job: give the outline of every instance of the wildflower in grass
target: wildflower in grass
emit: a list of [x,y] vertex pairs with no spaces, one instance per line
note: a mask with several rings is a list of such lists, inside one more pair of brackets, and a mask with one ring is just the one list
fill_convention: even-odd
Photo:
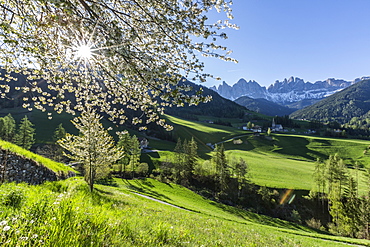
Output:
[[3,220],[5,221],[1,221],[0,223],[0,227],[1,226],[7,225],[7,221]]
[[28,237],[20,237],[19,240],[26,241],[28,240]]
[[34,234],[34,236],[33,234],[31,238],[34,239],[38,237],[38,234]]
[[3,229],[3,231],[7,231],[11,229],[11,227],[7,225],[7,227],[6,225]]

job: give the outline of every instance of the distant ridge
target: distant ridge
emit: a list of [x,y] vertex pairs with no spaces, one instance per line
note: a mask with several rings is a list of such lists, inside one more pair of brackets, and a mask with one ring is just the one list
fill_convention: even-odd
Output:
[[234,100],[243,96],[247,96],[254,99],[261,98],[280,104],[285,105],[304,100],[318,99],[322,99],[328,96],[346,88],[358,82],[366,79],[370,79],[370,77],[357,78],[352,81],[347,81],[340,79],[330,78],[323,81],[316,81],[315,83],[307,82],[297,77],[291,77],[282,81],[276,81],[267,88],[261,86],[255,81],[247,81],[241,78],[238,82],[231,86],[224,82],[216,87],[216,86],[209,88],[217,92],[222,96],[229,99]]
[[278,104],[261,98],[255,99],[253,99],[247,96],[243,96],[233,101],[245,107],[250,110],[270,116],[283,116],[288,115],[295,111],[296,110],[285,106],[283,106]]
[[370,78],[357,83],[318,102],[314,104],[291,114],[291,118],[324,121],[336,121],[343,124],[353,121],[367,121],[370,117]]

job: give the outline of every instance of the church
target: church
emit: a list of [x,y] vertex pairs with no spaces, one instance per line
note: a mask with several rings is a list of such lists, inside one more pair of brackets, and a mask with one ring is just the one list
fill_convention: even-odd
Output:
[[274,132],[284,131],[283,130],[283,126],[280,124],[276,124],[274,119],[273,117],[272,122],[271,131]]

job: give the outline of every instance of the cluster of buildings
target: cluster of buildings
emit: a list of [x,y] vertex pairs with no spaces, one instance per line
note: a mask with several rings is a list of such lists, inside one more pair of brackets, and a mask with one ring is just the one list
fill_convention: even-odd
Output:
[[[274,119],[273,117],[271,127],[269,127],[272,133],[273,132],[280,132],[285,130],[281,124],[276,124]],[[246,127],[248,126],[243,126],[243,130],[247,130],[251,131],[255,133],[262,133],[262,126],[256,125],[255,125],[250,128]]]

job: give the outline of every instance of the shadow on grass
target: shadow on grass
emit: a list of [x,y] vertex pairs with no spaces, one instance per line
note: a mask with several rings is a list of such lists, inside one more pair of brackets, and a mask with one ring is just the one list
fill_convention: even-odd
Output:
[[121,200],[115,198],[111,198],[114,196],[114,193],[107,191],[103,189],[94,187],[94,190],[91,192],[87,184],[79,185],[76,189],[82,193],[86,199],[91,199],[92,203],[95,205],[113,204],[118,205],[127,205],[129,204]]
[[[285,137],[279,136],[278,142],[280,149],[274,150],[275,153],[277,153],[290,156],[295,156],[295,157],[299,156],[305,159],[310,160],[314,160],[318,157],[323,160],[327,156],[319,152],[308,148],[308,147],[310,143],[307,139],[295,137]],[[324,146],[330,145],[330,142],[329,142],[325,140],[320,140],[320,141],[323,145]]]
[[[324,232],[320,230],[306,227],[292,222],[285,221],[280,219],[267,216],[240,209],[215,202],[211,202],[210,204],[217,207],[225,212],[236,216],[247,221],[250,221],[256,223],[273,227],[276,227],[285,229],[302,231],[329,234],[326,232]],[[310,229],[310,231],[307,230]]]
[[116,181],[112,178],[104,178],[106,179],[101,179],[97,181],[96,180],[96,184],[104,185],[114,187],[118,187],[118,185]]
[[123,180],[123,181],[129,189],[136,191],[145,195],[147,195],[157,199],[163,200],[172,201],[171,199],[163,194],[160,193],[151,189],[155,187],[150,181],[149,181],[145,179],[139,179],[141,180],[135,179],[137,180]]
[[147,155],[151,157],[152,158],[160,158],[160,154],[158,152],[154,151],[145,153]]

